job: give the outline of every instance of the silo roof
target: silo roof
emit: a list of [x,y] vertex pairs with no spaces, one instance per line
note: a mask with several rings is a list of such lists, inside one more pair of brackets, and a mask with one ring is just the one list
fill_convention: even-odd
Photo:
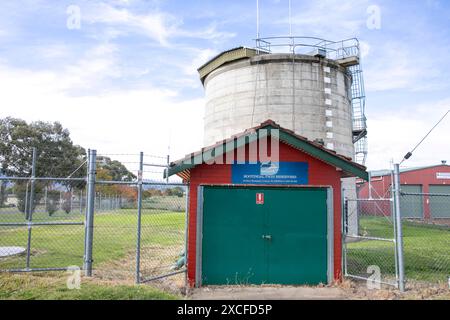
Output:
[[227,63],[238,60],[252,57],[257,55],[257,50],[241,46],[242,47],[237,47],[223,52],[214,57],[200,67],[198,69],[202,83],[203,83],[205,78],[212,72],[221,66]]

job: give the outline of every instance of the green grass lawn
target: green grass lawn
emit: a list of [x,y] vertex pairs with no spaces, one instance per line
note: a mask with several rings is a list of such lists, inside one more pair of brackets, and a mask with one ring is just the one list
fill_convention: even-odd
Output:
[[[174,296],[147,286],[130,286],[134,278],[137,220],[137,209],[124,209],[108,212],[96,213],[94,221],[94,244],[93,248],[94,270],[102,279],[104,273],[109,275],[104,279],[118,280],[119,285],[100,283],[90,280],[83,281],[81,290],[68,290],[65,284],[65,273],[40,274],[18,274],[0,273],[0,299],[168,299]],[[141,269],[144,273],[154,270],[148,267],[161,260],[168,266],[175,262],[184,244],[185,218],[184,212],[176,212],[145,209],[142,216],[141,261]],[[35,226],[32,230],[31,268],[64,268],[70,266],[83,266],[84,237],[84,226],[80,225],[64,226]],[[3,226],[0,230],[0,246],[16,246],[27,247],[27,227]],[[82,222],[85,216],[77,211],[69,214],[58,212],[51,216],[44,212],[36,212],[33,217],[33,221],[61,221]],[[25,268],[26,256],[22,254],[17,256],[0,259],[0,269]],[[10,208],[0,210],[0,222],[24,222],[24,216]],[[158,268],[155,272],[164,272]],[[125,284],[119,284],[125,280]]]
[[38,276],[35,274],[0,274],[0,300],[4,299],[13,300],[111,300],[167,300],[178,299],[179,297],[148,286],[138,286],[126,284],[116,284],[83,279],[81,283],[80,289],[68,289],[64,277],[56,275],[49,277]]
[[[403,221],[403,225],[405,270],[406,277],[410,280],[441,282],[447,282],[450,275],[450,229],[436,226],[423,225],[407,221]],[[362,241],[348,244],[348,264],[350,273],[358,273],[363,274],[367,272],[367,266],[372,265],[376,265],[380,266],[382,274],[388,278],[392,278],[395,273],[394,244],[392,243],[380,241]],[[360,220],[361,232],[369,236],[384,238],[393,238],[393,227],[385,218],[375,217],[366,217]]]
[[[84,246],[84,226],[35,226],[32,230],[32,246],[31,267],[36,268],[78,266],[82,266]],[[94,222],[94,244],[93,248],[94,268],[100,268],[105,263],[122,259],[135,252],[136,240],[137,218],[136,210],[130,209],[126,209],[96,214]],[[184,234],[185,216],[184,212],[179,212],[143,210],[142,221],[142,247],[152,246],[160,248],[178,246],[182,247],[184,240]],[[26,247],[27,241],[27,227],[0,227],[0,246],[19,246]],[[84,220],[84,216],[79,214],[71,214],[59,213],[51,218],[45,213],[35,213],[33,221],[74,221],[79,222]],[[25,255],[0,259],[0,269],[17,268],[25,268]],[[23,221],[23,215],[18,213],[12,214],[1,215],[0,222]],[[180,251],[173,253],[175,257]]]
[[142,205],[144,209],[162,209],[176,211],[184,211],[186,204],[186,196],[181,197],[175,196],[156,196],[154,197],[145,197],[142,201]]

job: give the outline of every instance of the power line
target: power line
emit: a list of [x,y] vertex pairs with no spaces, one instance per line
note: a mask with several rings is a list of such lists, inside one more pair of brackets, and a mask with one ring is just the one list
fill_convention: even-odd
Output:
[[405,161],[411,158],[411,157],[415,151],[426,139],[434,130],[444,119],[450,112],[450,110],[447,110],[447,111],[444,115],[435,125],[425,136],[412,150],[405,155],[403,159],[400,163],[400,165]]

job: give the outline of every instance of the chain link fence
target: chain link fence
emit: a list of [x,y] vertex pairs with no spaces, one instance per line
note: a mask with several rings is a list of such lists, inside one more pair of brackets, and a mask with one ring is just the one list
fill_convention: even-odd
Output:
[[405,274],[407,281],[407,288],[426,287],[431,285],[438,286],[448,286],[450,279],[450,194],[440,193],[427,194],[423,193],[402,193],[400,197],[400,206],[402,218],[404,257]]
[[95,151],[90,153],[87,164],[78,169],[87,171],[87,177],[75,178],[26,177],[0,177],[0,272],[61,271],[76,268],[84,269],[85,273],[101,279],[143,282],[152,281],[163,281],[171,275],[171,285],[180,288],[185,285],[185,256],[187,187],[183,183],[150,180],[150,173],[161,177],[166,164],[161,164],[158,171],[152,168],[155,162],[144,163],[144,156],[135,155],[132,161],[120,163],[131,170],[115,180],[103,170],[102,164],[118,165],[106,155],[96,157]]
[[83,260],[84,218],[86,200],[85,185],[84,179],[47,178],[15,178],[17,179],[1,180],[2,205],[0,207],[0,271],[41,271],[64,270],[73,265],[80,266]]
[[[399,201],[399,208],[401,216],[401,250],[403,259],[399,256],[397,241],[395,199],[371,199],[345,200],[344,235],[344,273],[346,277],[364,280],[369,280],[398,287],[400,281],[399,272],[402,267],[404,271],[404,282],[407,289],[415,289],[436,287],[449,289],[450,273],[450,194],[442,193],[410,193],[400,192]],[[348,226],[349,221],[359,221],[356,229]],[[358,230],[356,235],[350,230]],[[400,258],[403,265],[399,266]]]
[[179,285],[183,284],[185,280],[186,234],[186,213],[186,209],[188,196],[187,187],[183,185],[170,185],[169,188],[165,185],[144,185],[142,201],[141,246],[140,269],[142,282],[161,279],[167,275],[173,275],[176,282]]
[[[360,199],[354,200],[346,199],[344,206],[344,242],[343,246],[344,258],[344,274],[346,277],[363,280],[369,279],[380,284],[385,284],[393,286],[397,286],[398,278],[395,239],[395,223],[392,213],[392,203],[391,199]],[[348,225],[350,223],[356,223],[358,224],[357,228]],[[359,230],[353,233],[352,230]]]

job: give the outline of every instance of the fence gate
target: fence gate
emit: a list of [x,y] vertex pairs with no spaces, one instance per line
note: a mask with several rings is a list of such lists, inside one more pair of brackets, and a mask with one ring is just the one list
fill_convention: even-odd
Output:
[[172,280],[182,286],[185,284],[187,241],[187,219],[188,187],[183,184],[157,184],[143,183],[138,225],[138,245],[136,275],[138,283],[161,280],[170,276],[174,276]]
[[390,199],[345,199],[344,205],[343,242],[343,250],[344,276],[355,279],[364,280],[369,280],[374,283],[398,286],[398,276],[397,255],[395,241],[395,220],[393,214],[393,201]]
[[[165,164],[144,163],[144,154],[141,152],[139,163],[134,157],[128,162],[121,163],[129,166],[138,163],[139,167],[135,176],[120,180],[105,179],[108,175],[96,173],[102,172],[102,167],[97,167],[97,163],[103,164],[111,160],[104,155],[97,157],[96,150],[90,150],[86,161],[76,171],[80,177],[55,178],[49,177],[36,177],[33,170],[31,177],[0,177],[0,271],[11,272],[54,271],[82,268],[86,276],[128,280],[132,277],[139,283],[162,279],[171,276],[183,287],[185,280],[185,263],[186,249],[188,188],[186,184],[172,183],[168,180],[157,182],[148,178],[144,179],[144,167],[155,166],[166,169],[169,163],[169,158],[164,157]],[[160,171],[157,176],[163,177]],[[33,169],[36,162],[34,158]]]
[[60,271],[76,268],[82,268],[83,264],[84,240],[84,224],[86,199],[85,178],[55,178],[29,177],[25,178],[0,178],[2,203],[0,210],[0,272]]

